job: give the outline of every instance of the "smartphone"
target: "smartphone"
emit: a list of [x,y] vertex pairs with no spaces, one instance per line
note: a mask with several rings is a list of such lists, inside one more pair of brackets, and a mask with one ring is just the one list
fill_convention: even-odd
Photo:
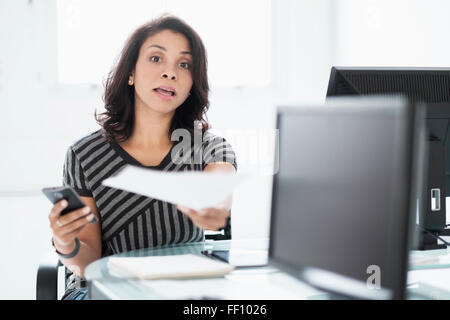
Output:
[[[63,215],[68,213],[74,210],[80,209],[86,205],[77,194],[74,189],[69,186],[63,186],[59,187],[55,187],[43,188],[42,191],[50,201],[54,204],[64,199],[68,201],[68,206],[60,214]],[[95,217],[92,223],[97,220]]]

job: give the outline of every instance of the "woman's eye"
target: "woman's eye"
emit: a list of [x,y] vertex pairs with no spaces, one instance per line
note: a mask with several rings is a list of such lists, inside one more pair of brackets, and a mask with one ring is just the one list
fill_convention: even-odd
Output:
[[180,63],[180,67],[184,68],[185,69],[190,69],[190,64],[186,62],[182,62],[184,63]]
[[151,58],[150,56],[150,61],[155,62],[159,62],[160,61],[160,57],[158,56],[152,56]]

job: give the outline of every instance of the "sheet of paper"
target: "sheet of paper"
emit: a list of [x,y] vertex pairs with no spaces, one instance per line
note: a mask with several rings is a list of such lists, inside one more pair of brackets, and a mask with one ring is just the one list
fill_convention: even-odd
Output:
[[185,254],[183,255],[155,256],[139,257],[111,257],[108,261],[108,267],[112,273],[121,274],[124,276],[130,276],[142,279],[161,279],[203,277],[207,277],[222,276],[232,271],[234,267],[226,263],[210,259],[205,257],[192,254]]
[[118,174],[103,181],[103,185],[143,195],[175,204],[179,204],[195,210],[214,206],[224,200],[231,194],[233,190],[246,176],[238,174],[214,173],[198,172],[194,171],[172,172],[162,171],[144,168],[128,165]]

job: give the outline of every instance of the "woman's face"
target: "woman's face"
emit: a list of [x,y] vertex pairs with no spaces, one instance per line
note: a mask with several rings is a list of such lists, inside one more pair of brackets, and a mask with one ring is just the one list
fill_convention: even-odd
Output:
[[174,32],[170,30],[163,30],[151,36],[145,41],[141,47],[134,71],[130,78],[134,81],[135,91],[135,103],[164,114],[172,112],[186,100],[192,87],[193,82],[192,75],[192,65],[193,61],[189,43],[187,39],[183,34]]

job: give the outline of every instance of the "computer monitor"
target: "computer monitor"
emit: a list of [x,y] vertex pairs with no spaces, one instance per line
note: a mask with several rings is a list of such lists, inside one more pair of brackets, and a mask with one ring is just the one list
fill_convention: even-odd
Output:
[[[422,145],[417,143],[421,125],[421,116],[416,112],[415,106],[402,99],[351,98],[328,101],[326,105],[313,107],[279,107],[277,113],[279,171],[274,175],[270,224],[269,263],[312,285],[325,290],[353,297],[375,299],[404,299],[408,259],[408,244],[411,240],[411,231],[420,190],[414,187],[420,182],[423,163],[420,159]],[[380,278],[374,277],[378,269]]]
[[428,180],[424,182],[423,202],[425,203],[423,212],[420,213],[420,219],[428,232],[423,233],[418,249],[441,249],[447,246],[438,244],[436,236],[431,236],[429,232],[439,235],[450,235],[446,227],[446,196],[450,196],[450,68],[414,68],[332,67],[328,86],[327,97],[359,95],[380,95],[403,94],[413,101],[426,103],[426,116],[428,148],[428,167],[427,172]]

